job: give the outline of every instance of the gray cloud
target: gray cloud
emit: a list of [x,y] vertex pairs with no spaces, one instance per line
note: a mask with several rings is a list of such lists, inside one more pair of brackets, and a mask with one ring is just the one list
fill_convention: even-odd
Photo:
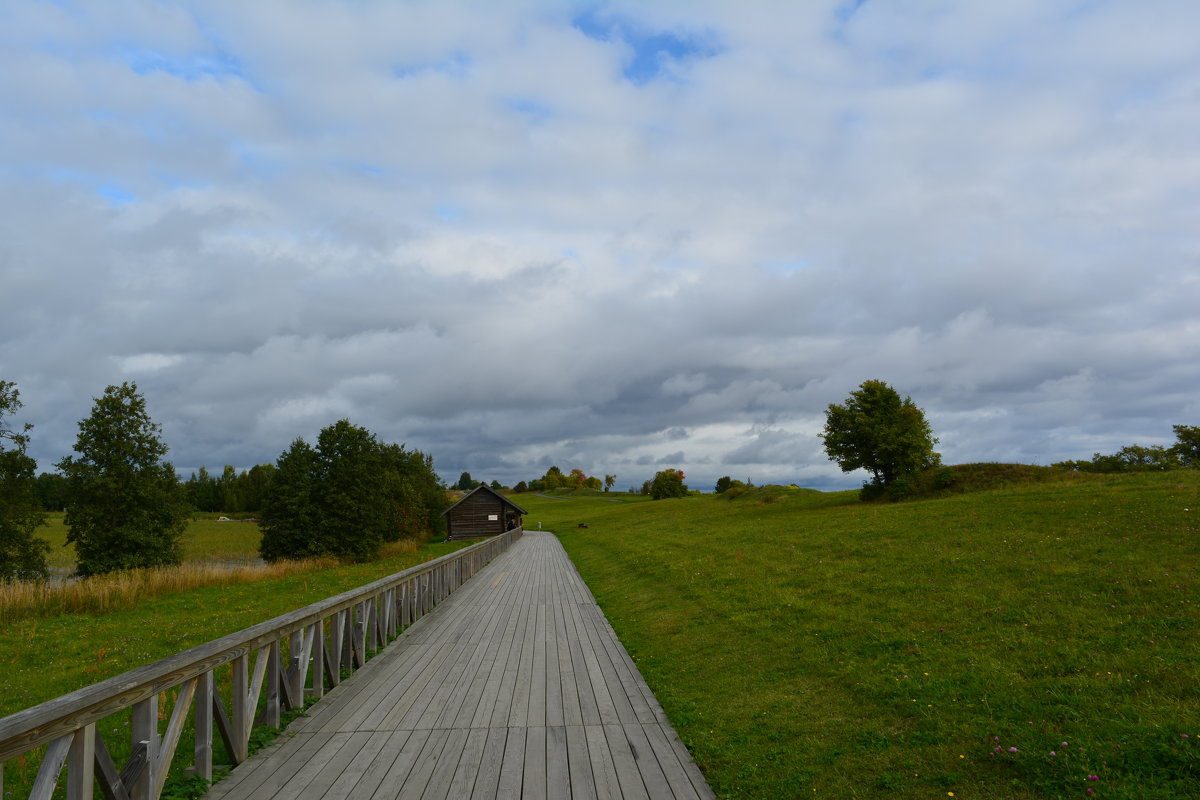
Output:
[[[113,3],[102,16],[45,3],[5,10],[0,79],[0,377],[18,382],[43,469],[70,451],[79,421],[107,383],[138,380],[181,468],[262,463],[341,416],[433,454],[439,471],[513,482],[539,475],[553,462],[637,485],[664,465],[684,468],[692,485],[707,487],[723,474],[830,488],[857,484],[825,459],[817,437],[825,409],[867,378],[886,379],[928,411],[947,461],[1004,460],[1046,463],[1130,444],[1168,442],[1171,424],[1197,422],[1200,169],[1191,132],[1200,128],[1200,59],[1191,40],[1200,12],[1172,2],[1079,9],[1056,3],[864,4],[848,17],[833,0],[747,11],[726,3],[612,3],[595,13],[615,34],[589,37],[570,4]],[[634,74],[638,36],[659,31],[696,44],[653,75]]]

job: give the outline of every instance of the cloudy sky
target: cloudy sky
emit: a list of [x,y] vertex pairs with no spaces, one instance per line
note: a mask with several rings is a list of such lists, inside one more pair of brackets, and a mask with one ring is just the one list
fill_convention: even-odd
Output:
[[1200,424],[1200,3],[1185,0],[678,2],[322,2],[289,0],[45,2],[14,0],[0,4],[0,378],[18,383],[41,469],[70,453],[81,420],[108,384],[137,381],[181,471],[274,461],[289,442],[345,417],[389,440],[430,452],[443,478],[533,479],[550,465],[618,475],[618,488],[639,484],[663,466],[683,467],[692,486],[709,489],[720,475],[825,488],[858,486],[825,458],[819,438],[825,408],[871,377],[886,380],[926,410],[946,462],[1001,461],[1046,464],[1133,444],[1170,443],[1172,423]]

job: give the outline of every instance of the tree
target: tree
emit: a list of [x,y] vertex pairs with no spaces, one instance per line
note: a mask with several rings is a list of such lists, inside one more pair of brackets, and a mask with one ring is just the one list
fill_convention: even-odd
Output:
[[617,475],[613,474],[606,474],[604,478],[604,492],[610,492],[615,484],[616,483]]
[[406,451],[402,445],[380,444],[372,433],[344,419],[320,431],[315,448],[298,438],[277,462],[260,518],[261,537],[260,552],[265,560],[330,555],[350,561],[362,561],[375,557],[384,542],[436,533],[442,523],[440,512],[445,504],[445,490],[433,469],[432,459],[418,451]]
[[826,414],[826,424],[821,437],[828,455],[846,472],[861,468],[871,472],[875,486],[887,487],[898,478],[940,464],[940,456],[932,449],[937,442],[922,410],[915,405],[909,397],[901,398],[893,388],[880,380],[867,380],[842,404],[829,404]]
[[50,545],[34,533],[43,522],[42,505],[37,494],[36,461],[25,453],[32,425],[27,423],[18,431],[10,427],[5,419],[23,407],[14,383],[0,380],[0,583],[16,580],[34,580],[49,577],[45,557]]
[[68,542],[75,544],[78,574],[85,577],[115,570],[180,564],[182,560],[181,539],[192,511],[186,493],[171,464],[162,460],[169,449],[161,438],[161,428],[149,417],[145,400],[133,382],[107,387],[102,397],[96,399],[90,416],[81,421],[75,449],[79,456],[69,456],[56,464],[66,479]]
[[317,454],[303,439],[297,438],[277,461],[271,486],[264,502],[260,520],[260,555],[269,563],[284,558],[304,558],[325,554],[332,549],[331,543],[326,541],[319,506],[320,498],[318,493]]
[[385,472],[388,476],[389,497],[388,502],[392,504],[397,522],[393,530],[389,532],[388,541],[396,541],[402,538],[418,538],[445,533],[445,519],[441,513],[447,505],[446,490],[434,469],[432,457],[417,450],[407,450],[403,445],[387,444],[381,447]]
[[479,485],[478,481],[473,480],[469,472],[462,472],[458,481],[454,488],[464,491],[471,491]]
[[682,498],[688,494],[688,487],[683,483],[685,476],[682,470],[668,469],[657,473],[650,483],[648,492],[653,499],[657,500],[667,498]]

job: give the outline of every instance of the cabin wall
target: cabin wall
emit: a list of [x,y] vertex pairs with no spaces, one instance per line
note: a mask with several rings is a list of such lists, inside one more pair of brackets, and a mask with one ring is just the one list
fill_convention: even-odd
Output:
[[497,535],[506,531],[506,506],[499,498],[484,491],[468,498],[449,512],[448,516],[449,538],[458,539]]

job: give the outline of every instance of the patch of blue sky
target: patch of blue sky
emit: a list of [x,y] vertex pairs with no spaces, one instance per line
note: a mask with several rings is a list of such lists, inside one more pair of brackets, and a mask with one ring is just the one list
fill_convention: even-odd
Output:
[[129,205],[137,200],[137,196],[123,188],[119,186],[111,184],[104,184],[96,187],[96,191],[111,207],[118,208]]
[[205,78],[218,78],[229,77],[244,79],[245,74],[240,61],[227,52],[218,49],[208,53],[195,53],[184,56],[173,55],[148,48],[133,46],[125,46],[117,49],[113,57],[128,66],[131,70],[140,75],[164,73],[192,83]]
[[282,173],[283,167],[279,160],[270,158],[255,150],[248,145],[240,142],[232,142],[229,150],[244,170],[250,173],[269,178],[276,177]]
[[127,189],[118,184],[98,175],[67,168],[52,168],[45,171],[44,175],[54,182],[68,184],[75,184],[86,188],[94,192],[113,207],[121,207],[129,204],[137,200],[137,196]]
[[853,18],[863,6],[867,4],[868,0],[845,0],[835,9],[834,14],[839,23],[845,24]]
[[186,177],[159,169],[152,169],[150,173],[152,178],[168,191],[181,190],[201,190],[209,188],[213,185],[208,181]]
[[392,76],[402,80],[430,74],[442,74],[457,78],[463,78],[469,75],[474,63],[472,56],[468,53],[460,51],[451,52],[447,57],[437,61],[392,64],[391,70]]
[[761,270],[770,274],[787,276],[806,269],[810,267],[810,263],[806,260],[800,259],[786,260],[768,261],[760,262],[759,266]]
[[656,79],[671,76],[670,66],[716,56],[723,50],[714,32],[650,31],[632,19],[606,12],[599,7],[591,7],[571,20],[574,27],[590,38],[604,42],[621,41],[632,49],[632,58],[628,59],[623,69],[624,76],[635,85],[644,85]]
[[549,106],[536,100],[525,97],[511,97],[503,99],[504,105],[510,110],[528,118],[534,122],[543,122],[555,116],[553,109]]
[[462,217],[462,209],[454,204],[444,203],[435,207],[435,214],[441,221],[452,224],[460,221]]
[[566,258],[575,261],[581,261],[582,259],[580,252],[573,248],[567,248],[562,251],[562,255]]
[[364,161],[354,160],[335,160],[328,162],[330,166],[340,171],[350,172],[372,177],[382,177],[385,173],[384,168],[376,164]]

